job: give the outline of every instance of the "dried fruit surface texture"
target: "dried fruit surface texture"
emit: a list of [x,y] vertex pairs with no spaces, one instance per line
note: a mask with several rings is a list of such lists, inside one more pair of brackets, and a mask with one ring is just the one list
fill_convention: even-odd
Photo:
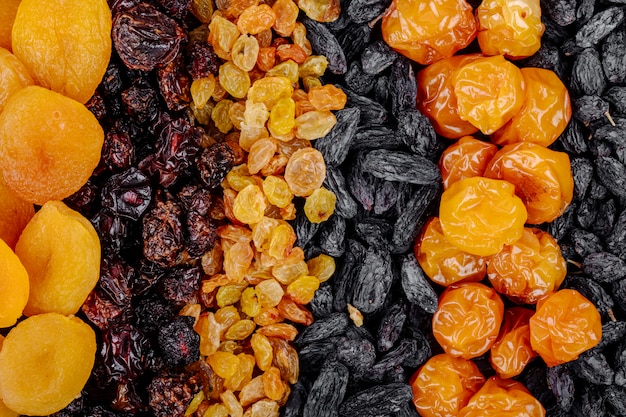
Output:
[[25,228],[16,246],[16,252],[28,272],[30,279],[30,296],[25,311],[26,315],[54,312],[68,315],[76,313],[98,280],[100,267],[100,242],[96,231],[87,219],[61,202],[56,201],[44,204]]
[[104,133],[96,118],[85,106],[67,97],[38,86],[29,86],[15,93],[6,104],[5,109],[0,115],[0,158],[3,162],[0,167],[0,172],[9,188],[24,200],[41,205],[49,200],[60,200],[77,191],[87,180],[98,163],[104,139]]
[[30,415],[47,415],[61,410],[79,395],[89,376],[95,360],[96,344],[94,331],[86,324],[76,317],[68,317],[54,313],[50,313],[31,317],[21,322],[8,333],[0,352],[0,396],[9,408],[21,414]]
[[22,314],[24,308],[28,299],[29,287],[28,274],[19,259],[8,245],[4,241],[0,239],[0,294],[2,294],[2,303],[0,303],[0,328],[12,326]]
[[34,205],[20,198],[12,191],[11,192],[0,176],[0,238],[13,249],[23,229],[34,214]]
[[11,50],[11,35],[14,19],[21,0],[3,0],[2,6],[0,9],[0,48]]
[[105,0],[83,0],[79,1],[61,0],[23,0],[18,10],[12,30],[12,45],[14,54],[26,65],[37,84],[61,93],[82,103],[86,103],[90,99],[105,73],[111,54],[111,13]]
[[6,49],[0,47],[0,113],[3,111],[5,103],[11,95],[20,89],[28,85],[32,85],[33,81],[24,64]]

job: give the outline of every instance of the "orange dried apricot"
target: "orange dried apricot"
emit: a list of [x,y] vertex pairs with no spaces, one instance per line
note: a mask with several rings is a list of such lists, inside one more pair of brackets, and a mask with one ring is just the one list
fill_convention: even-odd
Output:
[[20,198],[8,188],[0,175],[0,239],[4,240],[13,250],[22,231],[35,212],[33,204],[25,201]]
[[455,143],[447,147],[442,154],[438,164],[441,172],[444,189],[446,189],[453,183],[462,179],[477,176],[482,176],[488,164],[498,150],[497,146],[492,143],[476,139],[471,136],[464,136]]
[[525,93],[522,107],[518,113],[514,115],[510,121],[491,135],[490,140],[494,143],[500,145],[506,145],[519,142],[532,142],[546,147],[552,144],[564,131],[572,116],[572,110],[568,90],[556,74],[552,71],[540,68],[521,68],[525,84]]
[[568,153],[555,151],[533,143],[525,142],[505,146],[496,153],[485,170],[484,176],[507,181],[515,186],[515,193],[524,202],[528,215],[527,223],[538,224],[551,221],[560,216],[572,200],[574,186]]
[[483,134],[489,135],[505,125],[520,109],[523,103],[524,93],[524,80],[520,69],[500,55],[481,58],[465,64],[455,71],[450,77],[457,100],[457,110],[461,119],[469,122],[480,130]]
[[514,302],[530,304],[536,303],[538,299],[558,289],[565,278],[567,271],[567,264],[561,253],[560,247],[554,238],[547,232],[534,228],[524,228],[524,232],[519,240],[510,245],[506,245],[501,252],[489,258],[487,271],[490,282],[499,293],[505,295]]
[[432,329],[434,337],[446,353],[452,356],[470,359],[477,357],[488,351],[495,342],[498,336],[503,318],[504,305],[499,295],[491,288],[479,283],[470,282],[455,284],[447,288],[439,298],[439,306],[432,319]]
[[13,25],[19,4],[23,0],[3,0],[2,6],[0,9],[0,48],[4,48],[10,51],[12,50],[12,38],[11,34]]
[[472,6],[464,0],[439,0],[435,1],[417,0],[394,0],[383,16],[381,29],[383,38],[388,45],[398,52],[423,65],[428,65],[441,59],[450,57],[460,50],[466,47],[475,38],[478,26],[473,13]]
[[76,313],[98,281],[100,269],[100,243],[98,235],[89,220],[59,201],[51,201],[44,204],[27,225],[18,240],[15,251],[28,272],[30,280],[30,296],[24,312],[28,316],[41,313],[54,312],[67,315]]
[[457,415],[460,409],[464,407],[472,396],[484,383],[485,379],[475,364],[470,360],[454,357],[444,353],[433,356],[411,377],[410,383],[413,393],[413,403],[421,417],[445,417]]
[[54,313],[46,313],[27,318],[12,329],[7,336],[0,352],[0,396],[7,407],[21,414],[30,415],[49,415],[62,409],[78,396],[89,378],[95,360],[96,346],[95,333],[91,327],[76,317],[69,317]]
[[586,298],[577,291],[572,289],[562,289],[545,297],[538,302],[536,312],[530,319],[530,339],[532,348],[537,352],[549,367],[554,366],[577,359],[580,353],[592,348],[599,343],[602,335],[602,324],[600,314],[595,306]]
[[457,282],[479,282],[486,276],[487,265],[484,257],[463,252],[447,240],[443,234],[439,218],[433,216],[423,227],[421,234],[414,247],[415,255],[425,274],[434,282],[443,286],[448,286]]
[[27,69],[21,61],[6,49],[0,47],[0,114],[3,110],[6,102],[11,95],[22,88],[34,83]]
[[28,300],[29,294],[29,279],[28,274],[15,252],[0,238],[0,294],[2,294],[2,303],[0,303],[0,328],[5,328],[14,325],[21,316]]
[[527,216],[527,212],[522,200],[515,193],[515,186],[506,181],[480,177],[472,177],[455,182],[442,194],[439,211],[441,228],[446,239],[461,250],[468,253],[483,256],[493,255],[501,251],[504,245],[510,245],[519,239],[522,235]]
[[106,0],[75,1],[61,0],[22,0],[16,16],[12,32],[12,41],[13,53],[23,62],[38,85],[51,89],[81,103],[86,103],[91,97],[102,79],[108,65],[112,50],[111,33],[112,22],[111,13]]
[[38,86],[28,86],[15,93],[7,102],[4,110],[0,115],[0,158],[3,162],[0,166],[0,171],[8,187],[21,198],[29,202],[41,205],[49,200],[60,200],[76,192],[88,179],[99,162],[104,138],[103,130],[94,115],[82,104],[62,95]]
[[538,355],[531,347],[530,340],[529,319],[535,312],[527,308],[519,307],[513,307],[505,310],[503,322],[499,337],[490,350],[490,362],[497,373],[501,378],[510,378],[519,375],[530,361]]
[[503,379],[495,376],[488,379],[482,387],[472,397],[469,401],[466,407],[460,410],[458,417],[545,417],[545,410],[539,401],[531,395],[527,388],[521,383],[511,379]]

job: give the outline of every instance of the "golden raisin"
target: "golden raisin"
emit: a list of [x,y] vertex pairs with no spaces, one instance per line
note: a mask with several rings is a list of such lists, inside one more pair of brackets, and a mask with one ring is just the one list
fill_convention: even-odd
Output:
[[242,12],[237,21],[237,27],[242,34],[250,34],[255,35],[263,31],[271,28],[274,24],[276,20],[276,14],[270,6],[266,4],[261,4],[248,7]]
[[331,84],[327,84],[319,87],[316,87],[309,89],[308,94],[309,101],[316,110],[340,110],[344,108],[347,101],[347,95],[340,89]]
[[285,169],[284,178],[293,194],[297,196],[305,197],[310,195],[321,186],[326,176],[326,166],[322,154],[317,150],[313,148],[305,148],[297,150],[290,158]]
[[315,190],[310,196],[306,197],[304,208],[305,215],[310,222],[318,224],[327,220],[328,220],[335,210],[336,198],[335,194],[331,191],[323,187],[322,187]]

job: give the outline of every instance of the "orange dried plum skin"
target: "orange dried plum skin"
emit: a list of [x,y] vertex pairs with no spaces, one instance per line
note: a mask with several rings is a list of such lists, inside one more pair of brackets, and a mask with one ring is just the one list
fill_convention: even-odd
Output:
[[530,343],[530,336],[529,319],[535,312],[527,308],[519,307],[513,307],[505,310],[503,322],[499,337],[490,350],[490,362],[497,373],[501,378],[511,378],[520,374],[528,363],[537,356]]
[[487,270],[486,260],[481,256],[465,253],[452,244],[445,238],[441,229],[439,218],[433,217],[424,225],[420,236],[415,245],[415,255],[420,265],[428,277],[434,282],[443,286],[448,286],[457,282],[480,281],[485,277]]
[[0,114],[3,110],[6,102],[11,95],[20,89],[34,83],[27,69],[21,61],[6,49],[0,47]]
[[482,176],[489,162],[498,150],[497,146],[492,143],[476,139],[470,136],[464,136],[455,143],[447,147],[442,154],[438,164],[441,172],[444,189],[446,189],[453,183],[462,179],[477,176]]
[[17,196],[13,191],[9,189],[0,176],[0,239],[4,240],[13,250],[22,231],[35,212],[33,204],[25,201]]
[[472,7],[464,0],[439,0],[435,1],[417,0],[394,0],[383,16],[381,29],[383,38],[388,45],[398,52],[423,65],[428,65],[441,59],[450,57],[460,50],[466,47],[476,36],[478,25],[474,17]]
[[518,303],[535,304],[538,299],[558,289],[567,274],[567,264],[561,253],[560,247],[554,238],[549,233],[533,228],[525,228],[522,237],[511,245],[505,246],[502,251],[488,259],[487,274],[492,285],[499,293],[505,295],[513,301]]
[[592,348],[598,344],[602,335],[602,328],[601,317],[596,307],[576,290],[568,289],[562,289],[545,297],[538,302],[536,312],[530,319],[530,335],[531,345],[549,367],[554,366],[574,360],[583,352]]
[[13,94],[6,104],[5,109],[0,115],[0,158],[3,162],[0,166],[0,171],[8,187],[17,195],[26,201],[40,205],[50,200],[60,200],[76,192],[88,179],[99,162],[104,138],[104,132],[94,115],[83,105],[67,97],[38,86],[28,86]]
[[497,145],[506,145],[521,142],[530,142],[547,147],[553,143],[564,131],[572,116],[571,102],[567,88],[555,73],[549,70],[538,68],[521,68],[525,84],[525,93],[522,107],[518,113],[514,115],[510,121],[491,135],[490,140]]
[[2,303],[0,303],[0,328],[5,328],[14,325],[21,316],[29,296],[29,279],[28,274],[15,252],[0,238],[0,294],[2,294]]
[[505,0],[483,0],[475,12],[479,25],[477,38],[481,51],[487,55],[503,55],[511,59],[521,59],[533,55],[541,47],[541,36],[545,29],[541,19],[541,9],[539,0],[524,0],[512,2]]
[[81,103],[86,103],[91,97],[102,79],[108,65],[112,48],[111,34],[112,22],[111,13],[106,0],[85,0],[80,2],[65,0],[22,0],[16,16],[12,32],[13,53],[26,65],[37,84],[74,99]]
[[507,181],[497,180],[480,177],[472,177],[454,183],[442,194],[439,211],[441,227],[444,235],[448,241],[463,251],[480,256],[487,256],[496,254],[507,244],[511,244],[518,240],[522,235],[527,216],[526,210],[521,199],[514,194],[516,188]]
[[487,380],[481,388],[470,400],[467,406],[462,409],[457,416],[462,417],[544,417],[546,413],[544,408],[538,400],[532,396],[526,387],[521,383],[511,379],[501,379],[495,375]]
[[417,75],[417,99],[418,109],[429,118],[436,132],[440,135],[449,139],[455,139],[478,132],[478,128],[459,117],[457,107],[457,99],[451,80],[452,73],[462,65],[482,57],[479,53],[454,56],[440,60],[419,71]]
[[410,381],[413,393],[413,403],[421,417],[444,417],[457,414],[467,403],[472,395],[482,386],[485,380],[478,368],[472,361],[461,358],[456,358],[447,354],[440,354],[432,357],[414,373]]
[[[446,353],[452,356],[470,359],[477,357],[488,351],[495,342],[499,332],[503,317],[504,305],[499,295],[491,288],[479,283],[460,283],[448,287],[439,298],[439,306],[432,319],[432,329],[434,337]],[[463,326],[458,325],[463,322]]]
[[551,221],[560,216],[572,200],[574,183],[571,172],[569,156],[565,153],[551,150],[542,146],[531,143],[522,142],[517,144],[507,145],[500,149],[489,163],[484,175],[490,178],[495,178],[507,181],[514,185],[518,196],[522,199],[528,213],[528,224],[538,224]]
[[481,58],[465,64],[455,71],[451,76],[451,80],[454,92],[457,98],[457,109],[460,118],[471,123],[484,134],[489,135],[505,125],[522,107],[524,95],[524,81],[520,69],[500,55]]

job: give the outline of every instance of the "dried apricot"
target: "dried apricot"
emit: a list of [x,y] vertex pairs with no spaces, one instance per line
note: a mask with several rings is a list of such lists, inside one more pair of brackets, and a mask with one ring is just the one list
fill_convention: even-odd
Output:
[[3,111],[5,103],[12,94],[24,87],[34,83],[27,69],[21,61],[6,49],[0,47],[0,113]]
[[8,188],[0,175],[0,239],[4,240],[13,250],[22,231],[35,212],[33,204],[25,201],[20,198],[12,191]]
[[29,202],[41,205],[49,200],[60,200],[76,192],[88,179],[99,162],[104,138],[103,130],[94,115],[83,105],[67,97],[38,86],[28,86],[15,93],[7,102],[4,110],[0,115],[0,158],[3,162],[0,166],[0,172],[4,178],[6,185],[21,198]]
[[12,32],[12,41],[13,53],[25,64],[37,85],[48,88],[82,103],[86,103],[91,97],[102,79],[108,65],[112,49],[111,34],[112,22],[111,13],[106,0],[95,0],[78,2],[63,0],[22,0],[16,16]]
[[7,336],[0,352],[0,396],[7,407],[21,414],[32,415],[49,415],[62,409],[78,396],[89,378],[95,360],[96,346],[95,333],[91,327],[76,317],[68,317],[55,313],[46,313],[27,318],[12,329]]
[[19,4],[23,0],[3,0],[2,6],[0,9],[0,48],[4,48],[11,51],[12,47],[12,43],[11,34],[13,25]]
[[60,201],[51,201],[44,204],[27,225],[18,240],[15,251],[28,272],[30,283],[30,293],[28,302],[24,311],[26,315],[54,312],[67,315],[76,313],[98,281],[100,270],[100,240],[90,221]]
[[28,274],[17,255],[13,251],[4,241],[0,239],[0,294],[2,294],[2,303],[0,303],[0,329],[14,325],[21,316],[28,300],[29,294],[29,279]]

